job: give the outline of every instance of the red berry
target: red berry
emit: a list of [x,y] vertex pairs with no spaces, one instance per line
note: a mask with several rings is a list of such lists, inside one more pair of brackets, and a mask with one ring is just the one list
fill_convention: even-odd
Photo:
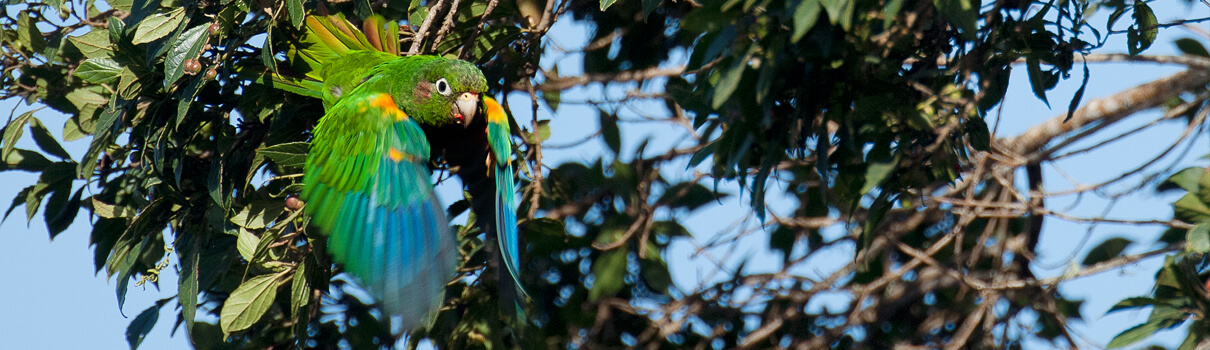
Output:
[[292,211],[296,211],[302,208],[304,204],[302,201],[295,196],[291,195],[286,200],[286,208]]

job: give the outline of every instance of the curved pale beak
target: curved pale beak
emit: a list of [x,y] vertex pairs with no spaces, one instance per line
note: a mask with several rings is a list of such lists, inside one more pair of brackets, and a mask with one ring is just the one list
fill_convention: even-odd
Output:
[[478,94],[473,92],[465,92],[460,94],[455,102],[457,109],[457,114],[455,118],[464,128],[469,126],[476,115],[478,110],[479,98]]

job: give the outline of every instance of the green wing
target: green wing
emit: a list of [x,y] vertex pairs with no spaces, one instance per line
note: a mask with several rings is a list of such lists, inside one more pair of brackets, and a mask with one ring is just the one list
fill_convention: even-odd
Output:
[[325,16],[308,16],[305,20],[303,35],[287,49],[286,55],[291,66],[290,73],[271,70],[264,67],[242,67],[239,72],[256,82],[301,95],[323,99],[326,107],[331,107],[343,92],[350,92],[374,66],[398,58],[398,26],[378,15],[367,18],[360,30],[341,14]]
[[420,127],[397,107],[390,95],[357,90],[346,96],[329,109],[316,127],[305,167],[303,199],[314,226],[329,237],[327,251],[381,303],[386,314],[402,316],[406,328],[415,328],[442,303],[445,285],[454,274],[458,260],[454,237],[448,230],[448,221],[434,194],[427,165],[429,146]]

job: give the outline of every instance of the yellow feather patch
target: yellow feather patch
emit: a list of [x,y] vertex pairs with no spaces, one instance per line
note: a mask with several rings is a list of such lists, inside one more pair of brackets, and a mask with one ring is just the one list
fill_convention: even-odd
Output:
[[405,156],[400,150],[392,146],[389,150],[388,156],[391,160],[395,162],[399,162],[403,160]]
[[484,96],[484,99],[488,120],[493,123],[507,123],[507,116],[504,111],[502,106],[490,96]]
[[390,95],[386,94],[379,94],[370,101],[370,106],[382,109],[387,114],[393,116],[396,121],[402,121],[408,118],[406,114],[397,107]]

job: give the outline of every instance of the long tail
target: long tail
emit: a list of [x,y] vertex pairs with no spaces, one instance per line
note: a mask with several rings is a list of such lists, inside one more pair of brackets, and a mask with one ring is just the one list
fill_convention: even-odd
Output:
[[487,130],[489,146],[495,160],[494,174],[495,186],[495,209],[494,232],[499,245],[500,259],[508,276],[500,276],[499,280],[502,298],[504,302],[511,300],[517,315],[523,315],[522,306],[528,297],[519,279],[520,273],[519,237],[517,227],[516,204],[516,187],[511,159],[512,153],[508,117],[499,103],[492,98],[484,96],[484,101],[488,126]]

